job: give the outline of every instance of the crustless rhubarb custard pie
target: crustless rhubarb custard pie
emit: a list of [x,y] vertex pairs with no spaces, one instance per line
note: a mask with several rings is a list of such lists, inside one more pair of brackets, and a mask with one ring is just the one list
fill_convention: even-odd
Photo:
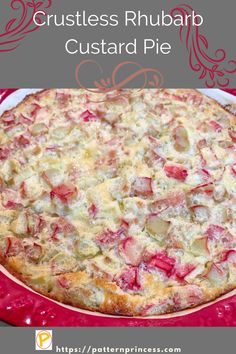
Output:
[[196,306],[214,299],[236,287],[236,117],[225,110],[214,101],[193,90],[151,89],[137,90],[129,89],[111,93],[96,94],[78,89],[49,89],[27,97],[21,104],[0,117],[0,262],[12,273],[33,289],[53,299],[81,308],[115,315],[146,316],[169,313]]

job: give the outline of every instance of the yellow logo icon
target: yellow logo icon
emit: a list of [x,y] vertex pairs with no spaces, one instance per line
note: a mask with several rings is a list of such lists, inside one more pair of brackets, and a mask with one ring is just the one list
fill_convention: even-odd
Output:
[[35,350],[52,350],[52,330],[36,330],[35,333]]

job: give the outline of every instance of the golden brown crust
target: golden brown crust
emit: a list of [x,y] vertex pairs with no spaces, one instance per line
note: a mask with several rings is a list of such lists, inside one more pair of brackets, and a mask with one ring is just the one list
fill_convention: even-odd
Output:
[[[79,308],[87,310],[100,312],[106,314],[128,316],[147,316],[148,314],[150,299],[146,299],[138,295],[134,296],[127,294],[121,294],[117,293],[118,288],[114,283],[108,282],[101,279],[89,279],[85,271],[80,272],[63,274],[63,279],[69,281],[69,288],[62,288],[58,282],[58,277],[52,276],[48,280],[48,274],[41,278],[41,282],[40,286],[33,284],[32,279],[29,275],[25,275],[21,272],[24,265],[15,257],[10,258],[7,263],[5,257],[0,257],[0,261],[10,273],[37,292],[56,301],[70,305]],[[203,296],[196,303],[188,304],[187,308],[193,308],[212,301],[236,288],[236,284],[227,284],[223,287],[219,288],[212,288],[200,287]],[[181,296],[182,300],[186,298],[185,286],[178,286],[168,289],[161,297],[162,301],[171,299],[175,296]],[[102,289],[104,293],[104,301],[96,305],[92,304],[88,305],[88,299],[91,295],[90,286]],[[158,311],[158,315],[171,313],[186,309],[185,305],[181,306],[177,304],[168,303],[163,312]],[[160,295],[150,300],[154,303],[160,301]],[[156,313],[152,313],[154,316]]]
[[[52,279],[52,288],[46,289],[48,285],[46,282],[39,287],[32,284],[31,279],[20,272],[21,266],[19,270],[15,269],[15,263],[13,268],[11,262],[4,263],[4,259],[1,259],[1,263],[15,276],[36,291],[45,296],[62,303],[86,310],[100,312],[105,314],[125,316],[147,316],[148,314],[145,304],[147,300],[139,297],[136,297],[125,294],[114,294],[114,284],[103,281],[99,281],[99,287],[103,288],[105,294],[104,295],[105,300],[98,306],[87,305],[89,304],[83,301],[84,296],[90,296],[88,290],[81,288],[81,278],[86,277],[86,272],[64,274],[65,279],[68,279],[72,284],[70,289],[63,289],[58,287],[56,279]],[[203,289],[202,299],[197,303],[188,306],[188,308],[193,308],[214,300],[236,288],[236,284],[234,285],[227,285],[223,288],[208,289],[204,288]],[[173,304],[168,304],[164,311],[157,314],[167,314],[182,310],[186,308],[185,306],[181,307]],[[71,295],[71,291],[74,287],[76,290],[76,296]],[[173,288],[169,295],[174,295],[172,294],[179,290]],[[185,292],[180,291],[181,296],[185,297]],[[96,279],[93,285],[98,286]],[[155,303],[155,298],[151,300]],[[156,301],[159,301],[158,296]]]

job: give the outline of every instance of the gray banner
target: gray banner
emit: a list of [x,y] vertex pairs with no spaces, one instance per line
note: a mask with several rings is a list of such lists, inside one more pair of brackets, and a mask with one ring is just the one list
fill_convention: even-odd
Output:
[[[186,2],[203,17],[203,23],[200,27],[194,26],[184,26],[182,33],[182,43],[180,39],[180,26],[152,26],[151,21],[155,24],[158,14],[169,14],[170,10],[178,6],[183,1],[139,0],[121,0],[117,1],[105,0],[96,1],[92,0],[52,0],[52,5],[46,8],[50,0],[14,0],[5,0],[0,2],[0,55],[1,87],[77,87],[78,83],[75,77],[76,66],[84,60],[93,60],[100,64],[104,73],[99,72],[99,67],[94,64],[84,64],[79,73],[79,79],[83,85],[93,87],[95,80],[111,78],[112,74],[119,63],[126,61],[138,62],[144,68],[153,68],[162,74],[164,87],[204,87],[208,85],[218,87],[236,87],[236,66],[235,29],[236,2],[231,0],[218,1],[220,0],[194,0]],[[100,52],[102,39],[107,43],[124,43],[122,54],[91,54],[80,54],[79,44],[83,44],[83,51],[86,51],[86,44],[98,43]],[[144,83],[144,74],[137,75],[136,79],[131,79],[130,75],[140,69],[136,64],[122,66],[115,78],[116,84],[121,82],[129,76],[124,85],[128,87],[141,87]],[[35,31],[30,32],[34,27],[32,20],[32,14],[36,11],[45,11],[49,15],[56,15],[50,18],[50,25],[45,24]],[[151,87],[156,84],[153,79],[155,72],[148,72],[147,86]],[[68,26],[61,26],[63,15],[74,15],[66,20]],[[79,25],[70,26],[79,11]],[[129,11],[128,15],[129,21],[125,27],[125,11]],[[41,14],[41,21],[46,23],[49,18]],[[160,53],[168,51],[168,45],[162,43],[168,43],[171,47],[170,54]],[[69,54],[64,46],[68,41],[68,51],[77,53]],[[127,53],[133,51],[136,43],[136,53],[132,54]],[[110,25],[106,26],[106,19],[109,19]],[[90,26],[87,18],[92,15],[90,19]],[[146,55],[144,45],[146,39],[146,46]],[[186,12],[191,10],[185,7]],[[135,17],[134,22],[130,20]]]
[[[97,328],[91,329],[82,328],[78,329],[72,328],[58,328],[52,330],[52,353],[81,353],[86,354],[109,353],[123,353],[127,354],[134,353],[157,353],[210,354],[231,354],[235,353],[235,329],[214,328],[167,328],[118,328]],[[40,337],[35,336],[35,329],[29,329],[1,328],[0,332],[1,348],[1,353],[8,354],[17,353],[22,353],[26,354],[35,353],[35,343],[50,349],[51,340],[51,336],[44,333],[39,334]]]

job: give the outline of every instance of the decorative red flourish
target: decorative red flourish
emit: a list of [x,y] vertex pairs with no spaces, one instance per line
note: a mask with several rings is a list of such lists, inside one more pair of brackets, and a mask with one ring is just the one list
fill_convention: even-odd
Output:
[[191,17],[186,17],[196,12],[189,5],[183,4],[172,9],[170,13],[173,18],[178,14],[182,16],[183,22],[188,24],[185,26],[180,26],[179,34],[181,42],[185,41],[185,44],[189,54],[189,64],[192,70],[199,73],[199,80],[205,80],[206,87],[212,88],[216,86],[224,88],[228,86],[230,82],[228,75],[236,72],[236,60],[228,60],[225,50],[221,48],[216,50],[213,57],[206,52],[208,52],[209,46],[207,38],[199,32],[199,26],[191,26]]
[[[143,75],[143,84],[140,89],[147,87],[156,88],[161,87],[163,83],[163,78],[160,72],[156,69],[150,68],[146,68],[142,67],[139,63],[132,61],[126,61],[122,62],[115,67],[110,77],[106,78],[101,78],[100,81],[94,81],[93,84],[95,87],[95,89],[89,89],[86,85],[81,82],[81,73],[83,69],[88,71],[88,65],[95,65],[99,70],[100,74],[103,74],[103,70],[99,63],[93,60],[84,60],[79,63],[76,68],[75,75],[76,80],[79,86],[80,87],[94,93],[106,93],[123,88],[130,82],[136,78]],[[125,78],[120,80],[118,78],[121,76],[122,72],[125,73]],[[128,76],[126,72],[129,67],[132,71]]]
[[[5,26],[4,32],[0,34],[0,52],[7,52],[15,50],[19,45],[21,40],[23,40],[26,36],[28,34],[40,28],[34,23],[33,18],[35,13],[40,10],[44,10],[50,7],[52,3],[52,0],[11,0],[10,5],[11,8],[18,13],[18,17],[19,18],[15,17],[9,20]],[[35,16],[37,23],[42,23],[40,13]]]

